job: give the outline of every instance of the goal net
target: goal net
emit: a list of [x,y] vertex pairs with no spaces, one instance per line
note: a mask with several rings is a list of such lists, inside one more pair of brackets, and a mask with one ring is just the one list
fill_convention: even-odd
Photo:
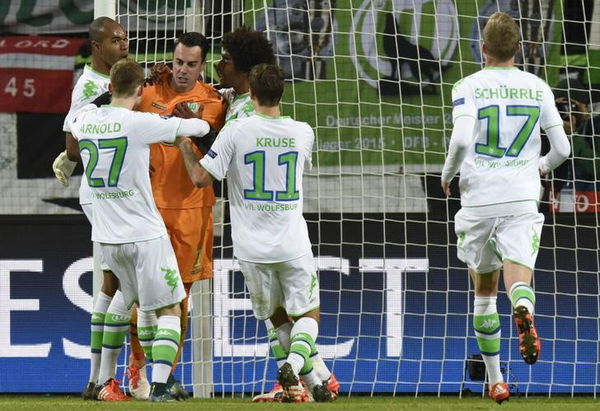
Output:
[[[220,59],[222,34],[245,24],[268,35],[287,80],[282,109],[285,114],[310,124],[316,133],[312,171],[304,178],[305,213],[319,269],[322,307],[318,349],[341,384],[341,392],[352,394],[481,393],[485,388],[477,359],[468,359],[479,352],[472,327],[473,291],[464,265],[457,260],[452,219],[459,206],[458,198],[444,199],[438,182],[451,130],[451,87],[457,80],[482,68],[480,37],[485,20],[493,11],[507,11],[519,21],[523,43],[516,62],[522,69],[539,75],[569,100],[586,97],[590,114],[584,114],[579,106],[566,108],[588,122],[589,132],[579,137],[583,147],[551,178],[546,179],[540,208],[546,215],[534,283],[537,298],[536,320],[542,340],[542,357],[533,368],[521,360],[509,302],[502,285],[498,301],[502,330],[501,366],[514,393],[572,394],[596,392],[600,386],[598,225],[596,187],[598,165],[592,107],[597,91],[600,45],[600,4],[590,2],[550,0],[513,1],[505,0],[241,0],[117,1],[115,17],[129,32],[132,53],[143,63],[171,60],[174,40],[184,31],[201,31],[211,43],[205,75],[207,82],[219,83],[212,65]],[[270,358],[264,323],[255,321],[237,262],[233,260],[226,200],[220,200],[215,208],[214,279],[194,285],[190,335],[176,376],[199,396],[243,394],[251,396],[270,389],[276,377],[276,363]],[[560,80],[569,78],[568,82],[557,88]]]

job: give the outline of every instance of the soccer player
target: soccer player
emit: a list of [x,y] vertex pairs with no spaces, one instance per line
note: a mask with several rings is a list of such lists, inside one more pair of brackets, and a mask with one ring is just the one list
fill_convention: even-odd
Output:
[[[196,188],[189,179],[181,154],[177,147],[166,143],[158,143],[151,146],[150,155],[151,179],[152,190],[157,207],[166,225],[177,260],[187,297],[181,302],[181,335],[183,344],[188,324],[188,300],[191,288],[195,281],[212,278],[213,224],[212,208],[216,201],[213,187]],[[222,97],[212,86],[198,81],[204,69],[209,45],[208,41],[201,33],[189,32],[181,35],[177,40],[173,58],[173,69],[165,71],[159,81],[144,87],[141,101],[136,110],[170,116],[175,115],[184,118],[204,118],[217,132],[223,126],[226,108],[226,103]],[[135,357],[130,361],[129,372],[130,389],[136,397],[143,398],[148,394],[136,389],[137,381],[135,377],[143,370],[144,357],[134,353]],[[188,395],[171,373],[169,380],[169,390],[180,399],[186,399]],[[201,149],[194,146],[195,154],[202,157]],[[132,329],[132,340],[137,332]],[[132,341],[132,347],[136,347],[136,342]]]
[[[249,93],[250,85],[249,76],[253,67],[259,64],[274,64],[275,60],[271,44],[261,32],[244,27],[240,27],[232,32],[226,33],[223,38],[222,47],[222,58],[215,67],[220,79],[220,85],[224,87],[220,91],[229,103],[225,122],[250,116],[256,114],[255,109]],[[280,307],[275,313],[281,326],[275,328],[269,319],[265,320],[271,351],[279,367],[285,362],[290,343],[290,334],[293,324],[288,318],[287,313]],[[311,357],[315,370],[323,381],[327,381],[327,387],[332,393],[333,398],[337,398],[339,384],[334,376],[326,366],[319,353],[315,350]],[[280,384],[276,384],[269,392],[255,396],[252,402],[281,402],[284,393]]]
[[[539,359],[541,344],[533,320],[535,295],[531,285],[532,275],[540,244],[540,237],[544,219],[538,208],[541,185],[539,176],[549,173],[568,157],[570,149],[561,118],[555,106],[553,93],[546,83],[534,75],[520,70],[514,66],[514,57],[519,48],[519,27],[508,14],[497,12],[490,17],[484,29],[482,50],[485,58],[485,68],[457,82],[452,93],[454,124],[447,156],[441,178],[441,185],[445,195],[450,196],[450,182],[460,169],[461,208],[455,217],[458,256],[467,266],[475,288],[473,325],[489,378],[489,396],[499,404],[511,395],[500,371],[500,321],[496,304],[500,269],[503,269],[504,284],[513,307],[513,314],[519,335],[520,353],[526,363],[533,364]],[[540,158],[540,125],[545,131],[551,144],[550,153]]]
[[[118,401],[127,399],[120,390],[119,385],[114,379],[114,366],[118,352],[115,346],[122,345],[125,335],[118,330],[128,312],[118,291],[118,280],[100,257],[100,263],[103,274],[102,286],[95,301],[91,317],[91,356],[89,381],[81,396],[86,400],[95,399],[98,393],[96,386],[99,377],[103,356],[105,365],[105,374],[112,377],[104,392],[104,399],[111,401]],[[90,24],[89,33],[92,49],[92,64],[85,67],[72,92],[71,106],[62,128],[66,133],[66,141],[70,142],[70,119],[75,112],[108,90],[110,68],[118,61],[128,56],[128,35],[117,22],[107,17],[99,17]],[[52,165],[57,179],[64,185],[68,186],[70,176],[80,158],[78,150],[73,150],[71,156],[67,156],[67,151],[61,152]],[[80,203],[88,221],[92,222],[91,192],[84,176],[79,189]],[[95,244],[96,250],[95,255],[100,255],[99,250]]]
[[70,152],[77,148],[73,142],[77,141],[85,169],[86,180],[91,189],[93,203],[92,240],[99,243],[103,256],[119,280],[126,307],[130,309],[136,302],[141,312],[155,312],[157,316],[157,327],[140,327],[145,336],[152,337],[153,381],[149,400],[155,402],[175,401],[174,397],[166,390],[166,383],[179,346],[180,336],[180,304],[185,295],[175,256],[164,224],[153,199],[148,172],[150,145],[161,141],[173,143],[178,135],[205,136],[210,130],[208,123],[199,119],[164,118],[154,114],[132,112],[140,101],[144,79],[142,67],[132,60],[124,59],[114,64],[110,71],[110,88],[112,92],[112,103],[108,106],[87,105],[69,119],[72,138],[66,149]]
[[[261,320],[270,319],[276,329],[288,321],[288,314],[294,321],[290,334],[288,351],[278,372],[278,381],[283,386],[287,399],[296,402],[309,401],[299,378],[301,374],[316,401],[332,401],[332,394],[313,368],[310,354],[316,353],[315,343],[318,333],[319,311],[319,286],[306,223],[302,215],[302,174],[305,166],[310,169],[314,134],[309,125],[280,115],[279,103],[284,89],[283,71],[275,65],[257,65],[250,72],[250,96],[256,110],[256,115],[232,121],[224,128],[208,153],[198,162],[189,140],[182,140],[178,143],[191,178],[197,186],[209,186],[214,178],[220,180],[228,176],[233,247],[235,255],[239,261],[250,294],[255,316]],[[278,316],[279,311],[285,313],[285,319]]]

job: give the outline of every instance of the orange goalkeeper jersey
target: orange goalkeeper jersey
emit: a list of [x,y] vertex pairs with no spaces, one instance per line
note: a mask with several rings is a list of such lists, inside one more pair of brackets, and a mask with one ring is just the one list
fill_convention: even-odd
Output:
[[[157,207],[162,208],[181,209],[213,206],[215,202],[214,189],[210,186],[200,189],[195,187],[192,183],[187,172],[181,153],[177,147],[173,145],[159,143],[151,145],[150,156],[150,164],[152,171],[151,179],[153,194]],[[170,87],[168,79],[164,78],[160,83],[144,87],[141,102],[137,109],[138,111],[158,113],[164,115],[171,115],[176,105],[181,102],[188,102],[192,111],[196,111],[199,103],[204,104],[203,118],[217,131],[223,127],[226,108],[226,103],[219,93],[209,85],[198,82],[191,91],[184,93],[177,93]],[[197,156],[202,157],[200,150],[194,146],[194,150]]]

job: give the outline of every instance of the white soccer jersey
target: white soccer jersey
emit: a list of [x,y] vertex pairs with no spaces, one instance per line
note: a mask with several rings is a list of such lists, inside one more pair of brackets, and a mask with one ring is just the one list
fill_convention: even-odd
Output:
[[[110,82],[109,76],[98,72],[86,65],[82,74],[77,81],[73,89],[71,99],[71,105],[63,125],[63,132],[71,132],[69,122],[74,113],[84,106],[93,101],[100,95],[108,91],[108,86]],[[80,204],[92,204],[91,193],[84,176],[82,177],[79,192],[79,200]]]
[[233,88],[229,88],[218,90],[229,104],[226,114],[225,121],[226,123],[232,120],[248,117],[256,113],[253,103],[248,92],[243,94],[237,95]]
[[456,83],[452,92],[453,110],[453,121],[462,116],[470,116],[476,118],[475,137],[466,152],[460,171],[460,182],[461,202],[462,206],[478,206],[528,200],[538,201],[540,190],[539,162],[541,145],[540,126],[545,129],[557,126],[562,127],[563,122],[556,108],[553,93],[545,82],[533,74],[515,68],[487,67]]
[[71,132],[79,144],[86,175],[85,179],[91,188],[93,209],[92,240],[101,243],[120,244],[154,239],[166,234],[166,229],[155,204],[151,189],[149,173],[149,158],[150,144],[160,142],[173,142],[182,119],[176,117],[164,118],[156,114],[136,112],[116,106],[103,106],[98,108],[90,104],[74,114],[70,121]]
[[235,256],[242,260],[258,263],[272,263],[288,261],[302,256],[312,250],[306,223],[303,217],[302,173],[305,168],[311,169],[311,154],[314,141],[314,133],[308,124],[296,121],[288,117],[269,117],[256,114],[250,117],[235,120],[224,128],[208,153],[201,160],[201,165],[215,178],[222,181],[227,175],[232,227],[232,237]]

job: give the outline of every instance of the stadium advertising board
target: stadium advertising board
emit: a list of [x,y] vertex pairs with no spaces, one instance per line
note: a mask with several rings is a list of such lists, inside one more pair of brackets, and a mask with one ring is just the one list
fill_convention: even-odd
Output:
[[[425,216],[413,215],[410,221],[388,227],[389,239],[385,246],[368,246],[372,233],[351,222],[321,224],[318,228],[311,224],[311,238],[322,237],[317,260],[320,269],[322,323],[318,347],[340,381],[344,392],[457,392],[463,388],[465,357],[478,352],[468,313],[473,300],[466,271],[454,256],[454,248],[447,246],[448,228],[427,231],[424,227]],[[15,221],[1,224],[0,255],[0,392],[79,392],[88,378],[89,312],[92,306],[89,228],[85,219],[62,218]],[[578,236],[578,249],[572,249],[575,234],[565,221],[556,221],[555,230],[545,228],[536,275],[536,322],[543,341],[542,359],[533,367],[526,365],[520,358],[508,300],[502,291],[499,300],[503,333],[502,360],[511,381],[522,392],[591,392],[595,390],[598,355],[598,293],[597,253],[588,252],[594,247],[595,236]],[[274,360],[266,360],[267,349],[264,325],[254,321],[242,278],[230,258],[215,258],[213,345],[213,378],[215,392],[255,392],[261,390],[263,379],[273,381],[276,372]],[[189,385],[191,372],[188,355],[182,380]],[[594,219],[581,217],[580,224],[594,229]],[[343,234],[338,243],[331,241],[336,231]],[[377,221],[377,215],[362,216]]]

